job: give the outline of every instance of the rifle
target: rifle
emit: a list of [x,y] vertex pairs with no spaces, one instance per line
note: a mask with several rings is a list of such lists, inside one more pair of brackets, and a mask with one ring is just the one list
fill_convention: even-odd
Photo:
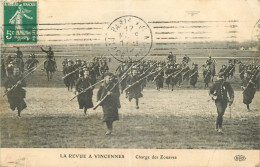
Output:
[[3,96],[3,98],[6,94],[7,96],[7,93],[11,91],[19,85],[19,82],[23,81],[26,77],[27,77],[34,71],[42,64],[44,63],[44,61],[42,62],[31,71],[29,72],[21,79],[7,91],[5,93]]
[[160,70],[159,71],[159,72],[156,76],[152,82],[154,82],[160,74],[160,72],[164,70],[167,66],[167,65]]
[[[114,88],[126,77],[129,71],[130,69],[131,71],[132,66],[133,68],[134,62],[130,67],[121,77],[122,78],[119,78],[118,82],[115,84],[114,85],[110,90],[109,92],[113,91]],[[96,107],[97,109],[99,105],[107,98],[108,94],[106,94],[93,108],[95,111],[96,109]]]
[[161,70],[159,70],[157,71],[155,71],[150,74],[149,74],[135,82],[131,85],[126,88],[125,91],[126,91],[130,88],[144,79],[153,74],[159,71]]
[[80,70],[81,67],[80,67],[75,70],[69,73],[62,77],[62,79],[63,79],[76,72]]
[[202,67],[204,66],[202,64],[193,74],[188,77],[191,77],[197,73],[198,73],[198,70]]
[[80,92],[69,101],[71,101],[77,97],[78,96],[84,93],[88,90],[92,88],[98,84],[104,81],[104,80],[105,79],[101,80],[94,84],[89,86],[89,87]]
[[250,79],[247,85],[243,91],[243,94],[247,88],[248,88],[250,83],[255,84],[253,81],[253,78],[257,76],[256,75],[258,71],[257,69],[254,74]]
[[146,74],[146,72],[153,68],[156,63],[155,63],[145,71],[139,76],[141,76],[145,74]]

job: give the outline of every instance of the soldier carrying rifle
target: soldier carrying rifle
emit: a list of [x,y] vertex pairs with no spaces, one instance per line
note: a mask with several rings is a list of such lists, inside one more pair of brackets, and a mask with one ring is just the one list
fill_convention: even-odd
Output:
[[21,117],[21,111],[27,107],[27,106],[24,100],[26,92],[22,87],[25,87],[26,85],[25,81],[21,78],[23,78],[20,72],[19,68],[14,68],[12,76],[8,76],[7,80],[4,84],[6,91],[6,93],[11,110],[13,110],[14,111],[17,107],[18,113],[18,117]]
[[243,91],[243,103],[246,104],[248,112],[251,111],[249,106],[251,103],[253,99],[256,92],[256,85],[257,79],[257,75],[259,75],[259,69],[257,70],[253,73],[249,71],[246,72],[248,73],[246,73],[244,78],[241,83],[241,87]]
[[107,72],[106,74],[105,72],[104,79],[105,79],[103,84],[99,89],[97,95],[97,100],[99,105],[102,106],[104,116],[103,118],[103,122],[106,122],[107,130],[105,134],[109,136],[112,132],[113,125],[112,127],[112,125],[114,121],[119,120],[118,111],[119,108],[121,108],[120,101],[119,96],[120,98],[120,93],[117,80],[116,80],[115,76],[111,73]]

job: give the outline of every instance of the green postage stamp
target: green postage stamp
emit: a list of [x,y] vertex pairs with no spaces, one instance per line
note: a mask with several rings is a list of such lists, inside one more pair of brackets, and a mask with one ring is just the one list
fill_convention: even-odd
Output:
[[37,2],[5,2],[4,5],[4,41],[6,44],[17,43],[37,43]]

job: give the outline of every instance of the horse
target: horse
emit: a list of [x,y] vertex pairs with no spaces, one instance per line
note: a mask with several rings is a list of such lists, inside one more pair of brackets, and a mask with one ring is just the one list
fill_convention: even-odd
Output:
[[55,61],[51,59],[49,59],[45,61],[44,64],[44,68],[47,74],[47,77],[48,81],[52,79],[52,75],[56,70],[57,66]]

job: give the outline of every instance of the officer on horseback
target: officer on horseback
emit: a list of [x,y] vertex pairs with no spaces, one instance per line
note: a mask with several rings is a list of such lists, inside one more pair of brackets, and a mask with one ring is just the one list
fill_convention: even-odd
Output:
[[48,51],[43,49],[41,46],[41,50],[47,54],[46,58],[49,60],[52,60],[54,57],[54,52],[53,52],[51,47],[50,46]]

